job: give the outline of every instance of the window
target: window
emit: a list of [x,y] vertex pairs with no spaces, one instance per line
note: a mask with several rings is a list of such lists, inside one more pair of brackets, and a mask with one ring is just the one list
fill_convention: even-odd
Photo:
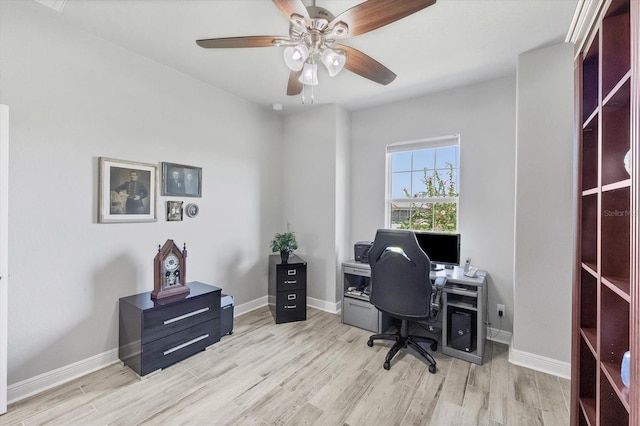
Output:
[[387,179],[387,224],[390,228],[453,232],[457,232],[458,224],[459,172],[459,135],[440,138],[392,144],[387,146],[387,162],[388,166]]

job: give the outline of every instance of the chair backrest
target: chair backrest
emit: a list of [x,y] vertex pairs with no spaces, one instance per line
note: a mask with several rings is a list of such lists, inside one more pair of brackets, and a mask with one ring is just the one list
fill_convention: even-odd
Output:
[[413,231],[405,230],[379,229],[369,253],[369,262],[371,269],[371,288],[370,301],[379,309],[395,317],[411,319],[428,317],[430,310],[430,300],[432,289],[429,277],[430,269],[430,261],[428,257],[418,244]]

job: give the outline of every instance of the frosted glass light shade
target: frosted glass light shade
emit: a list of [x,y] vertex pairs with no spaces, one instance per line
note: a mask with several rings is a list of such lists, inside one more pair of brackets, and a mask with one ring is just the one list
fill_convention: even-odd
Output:
[[346,62],[346,54],[341,50],[334,50],[328,48],[322,52],[321,56],[321,60],[326,67],[331,77],[337,75],[343,68]]
[[304,63],[304,65],[299,80],[301,82],[305,85],[309,85],[313,86],[318,85],[317,72],[317,64],[313,63]]
[[308,48],[302,44],[292,46],[288,46],[284,51],[284,59],[286,64],[288,68],[294,71],[300,71],[303,67],[303,66],[309,55]]

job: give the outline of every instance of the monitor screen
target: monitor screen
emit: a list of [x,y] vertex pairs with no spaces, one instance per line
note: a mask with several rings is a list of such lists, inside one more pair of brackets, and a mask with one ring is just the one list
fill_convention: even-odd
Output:
[[424,232],[415,232],[418,243],[422,249],[427,254],[434,268],[435,264],[440,264],[452,266],[458,266],[460,263],[460,234],[452,233]]

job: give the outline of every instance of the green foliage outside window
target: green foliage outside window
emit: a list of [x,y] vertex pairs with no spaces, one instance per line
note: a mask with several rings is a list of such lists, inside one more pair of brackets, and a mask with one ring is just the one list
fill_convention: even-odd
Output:
[[[402,229],[408,229],[428,231],[457,232],[457,201],[452,202],[411,202],[408,214],[398,215],[395,225]],[[442,179],[437,169],[430,173],[430,169],[424,167],[424,173],[422,181],[427,189],[411,195],[406,188],[402,188],[407,198],[455,198],[459,197],[454,179],[455,172],[452,164],[447,161],[446,179]],[[406,207],[401,208],[393,204],[392,210],[406,210]]]

